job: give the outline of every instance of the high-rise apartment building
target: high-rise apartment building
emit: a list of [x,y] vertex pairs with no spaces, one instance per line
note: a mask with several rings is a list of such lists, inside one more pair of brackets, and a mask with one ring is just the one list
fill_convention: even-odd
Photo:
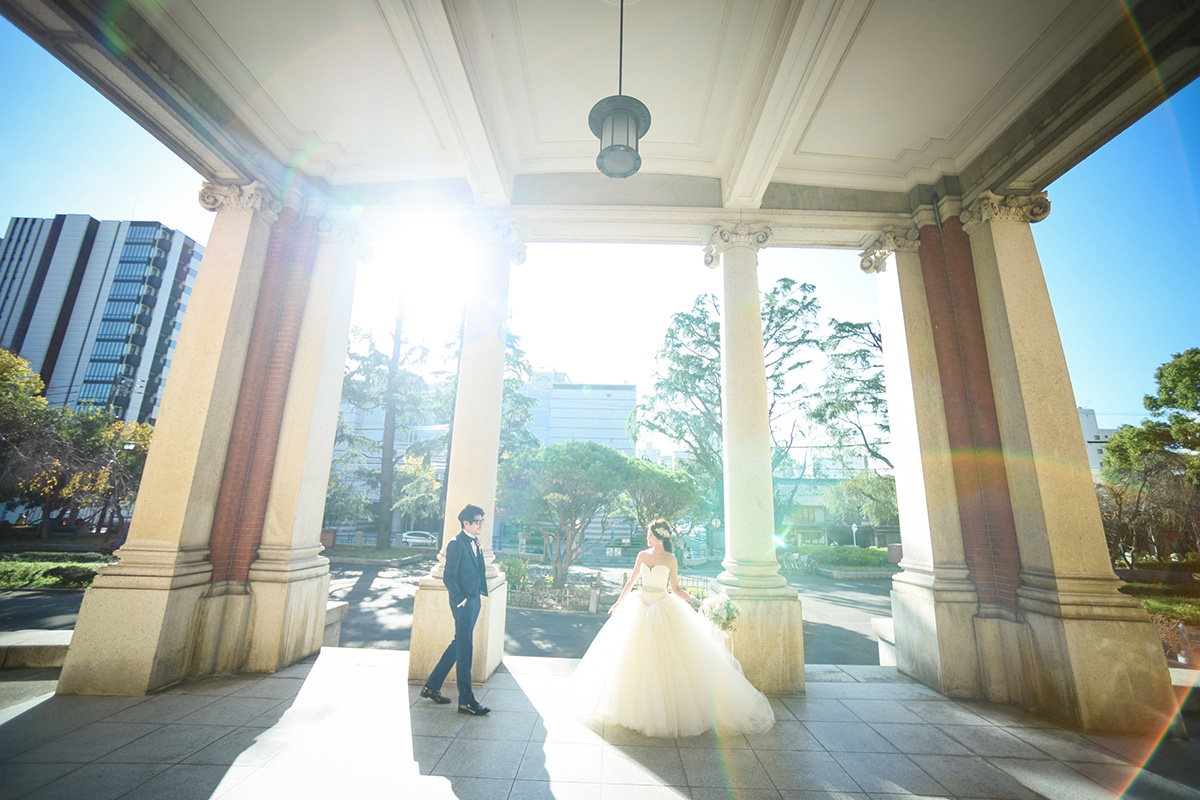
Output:
[[45,381],[47,398],[53,405],[106,405],[125,420],[155,422],[162,390],[203,250],[193,239],[153,221],[98,221],[87,215],[58,215],[52,219],[12,218],[0,249],[0,347],[19,353]]
[[1095,411],[1087,408],[1077,407],[1088,456],[1089,464],[1094,478],[1099,478],[1104,452],[1104,446],[1116,429],[1099,428]]

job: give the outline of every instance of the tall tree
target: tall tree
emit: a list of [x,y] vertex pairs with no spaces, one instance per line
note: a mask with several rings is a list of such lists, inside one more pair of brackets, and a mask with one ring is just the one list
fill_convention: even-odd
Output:
[[597,443],[572,441],[520,452],[500,463],[499,476],[499,505],[504,515],[532,527],[545,537],[552,561],[555,586],[564,587],[571,564],[605,538],[622,516],[628,459],[617,450]]
[[[706,495],[713,513],[720,517],[723,507],[723,494],[720,329],[720,306],[715,294],[698,295],[690,311],[674,314],[658,357],[658,369],[651,392],[634,410],[629,429],[634,440],[646,432],[658,432],[681,444],[686,453],[685,466]],[[772,467],[777,467],[790,458],[790,451],[801,433],[793,417],[805,404],[800,372],[812,360],[807,356],[819,345],[816,339],[818,303],[813,285],[782,278],[762,298],[763,341],[773,450]]]
[[845,322],[830,318],[831,333],[820,342],[821,350],[826,354],[825,383],[809,397],[813,404],[807,417],[822,428],[831,446],[831,456],[846,468],[856,461],[866,470],[880,464],[890,470],[892,465],[882,450],[887,445],[888,425],[883,366],[882,338],[876,323]]
[[24,466],[37,458],[44,447],[44,433],[48,412],[47,400],[42,395],[44,384],[39,375],[32,370],[28,361],[9,351],[0,349],[0,499],[16,499],[22,491],[19,485]]
[[397,431],[405,431],[424,422],[424,404],[428,391],[425,380],[414,370],[426,361],[426,348],[402,346],[401,332],[402,314],[398,314],[390,354],[381,350],[370,331],[359,327],[352,328],[347,370],[343,383],[343,401],[365,411],[379,411],[383,415],[378,482],[380,500],[377,539],[377,547],[384,549],[390,546],[391,530],[392,485],[396,460],[395,442]]
[[633,515],[636,531],[645,532],[651,522],[660,517],[674,522],[695,507],[700,497],[700,491],[694,478],[684,470],[672,470],[655,463],[639,459],[631,459],[628,463],[625,491]]
[[395,501],[392,509],[399,511],[405,528],[411,528],[416,521],[440,516],[443,510],[441,488],[432,467],[415,457],[407,457],[395,467]]

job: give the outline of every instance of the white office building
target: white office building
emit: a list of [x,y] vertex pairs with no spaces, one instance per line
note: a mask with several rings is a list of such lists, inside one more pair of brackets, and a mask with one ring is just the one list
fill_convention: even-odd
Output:
[[572,383],[567,375],[553,370],[538,370],[525,388],[525,393],[536,399],[538,404],[532,409],[533,420],[528,427],[544,446],[570,441],[591,441],[610,446],[628,457],[634,457],[634,445],[628,433],[628,422],[636,403],[636,386],[628,384],[598,384]]
[[1099,477],[1105,444],[1116,429],[1099,428],[1094,410],[1078,407],[1078,412],[1088,457],[1089,465],[1094,478]]
[[0,248],[0,346],[26,358],[46,384],[46,397],[53,405],[105,405],[126,420],[154,422],[180,328],[203,251],[194,240],[159,223],[142,221],[98,221],[87,215],[70,214],[47,218],[12,218]]

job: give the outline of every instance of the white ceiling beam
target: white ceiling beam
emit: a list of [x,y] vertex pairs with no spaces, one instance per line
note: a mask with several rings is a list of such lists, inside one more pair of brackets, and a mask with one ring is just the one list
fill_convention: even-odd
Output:
[[789,147],[794,147],[802,125],[809,117],[824,95],[871,4],[870,0],[804,0],[795,5],[788,18],[790,22],[785,40],[768,72],[769,80],[744,126],[749,129],[740,153],[723,180],[725,206],[731,208],[757,208],[782,159]]
[[457,152],[465,171],[465,176],[477,201],[489,205],[508,205],[510,198],[510,182],[503,173],[496,157],[454,38],[442,0],[378,0],[401,53],[436,125]]

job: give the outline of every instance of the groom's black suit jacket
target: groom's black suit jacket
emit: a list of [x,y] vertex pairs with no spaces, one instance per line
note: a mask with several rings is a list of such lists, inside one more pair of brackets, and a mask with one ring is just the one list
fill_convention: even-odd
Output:
[[462,531],[448,543],[446,550],[446,563],[443,579],[448,591],[451,607],[456,608],[467,597],[487,596],[488,592],[486,582],[484,561],[481,549],[478,555],[474,553],[472,543],[473,538],[464,531]]

